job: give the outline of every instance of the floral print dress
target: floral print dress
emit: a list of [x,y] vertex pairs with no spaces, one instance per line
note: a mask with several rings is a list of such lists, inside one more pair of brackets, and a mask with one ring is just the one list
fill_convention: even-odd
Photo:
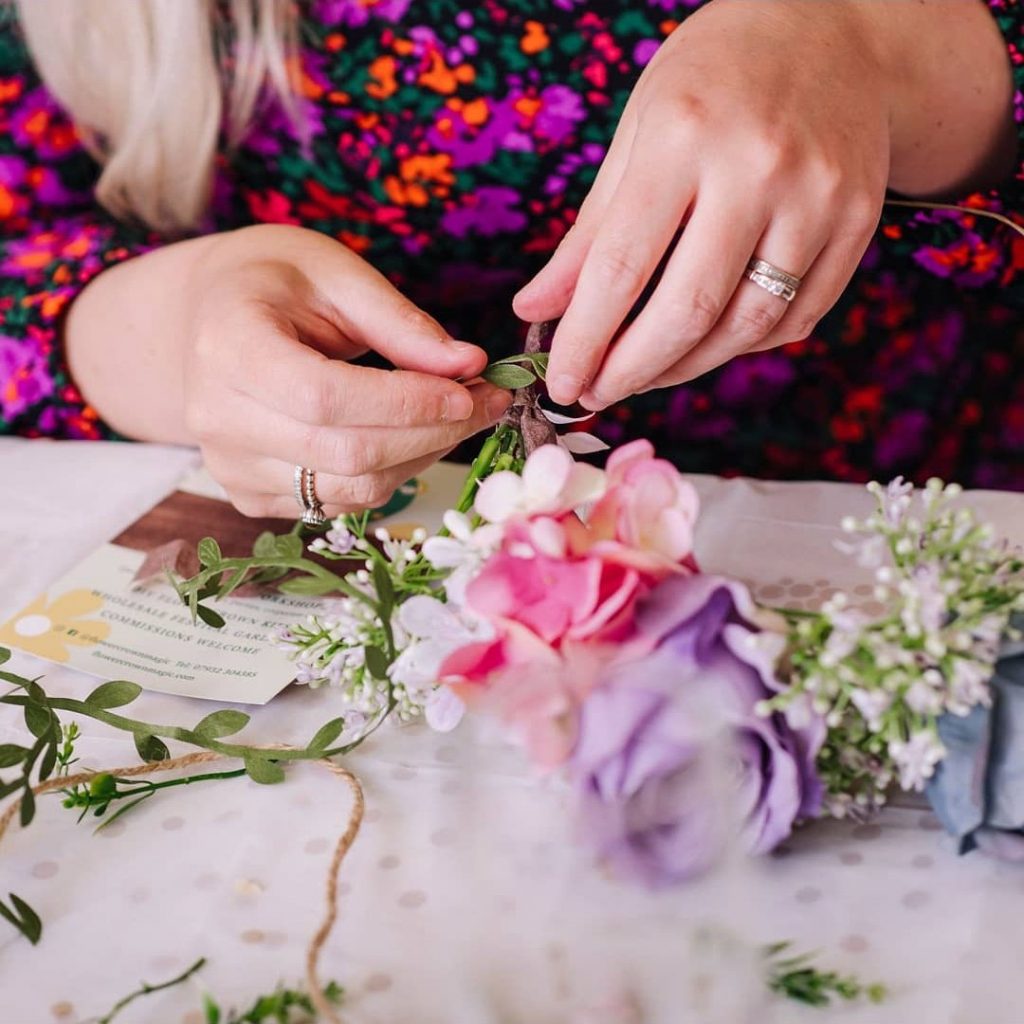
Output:
[[[571,225],[610,143],[621,110],[643,66],[696,3],[661,0],[313,0],[302,4],[302,99],[308,132],[300,139],[280,110],[268,104],[242,146],[221,154],[209,231],[258,222],[301,224],[334,237],[364,257],[452,331],[500,356],[521,344],[523,329],[511,313],[510,296],[542,266]],[[875,240],[841,301],[809,338],[773,351],[741,357],[691,384],[638,397],[601,415],[597,428],[612,444],[645,435],[684,469],[777,478],[824,478],[855,481],[903,474],[917,481],[934,474],[974,486],[1024,489],[1024,236],[982,212],[996,212],[1024,226],[1024,167],[1002,189],[959,198],[971,212],[887,210]],[[69,303],[102,270],[161,243],[113,222],[92,199],[97,168],[33,70],[16,24],[8,19],[0,36],[0,433],[75,438],[114,436],[76,390],[62,353],[60,326]],[[1024,9],[1018,0],[988,0],[1007,44],[1016,84],[1015,112],[1024,132]]]

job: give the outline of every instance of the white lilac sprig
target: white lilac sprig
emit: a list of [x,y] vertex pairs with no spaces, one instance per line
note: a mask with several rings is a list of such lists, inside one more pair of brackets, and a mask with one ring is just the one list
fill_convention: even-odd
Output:
[[357,729],[364,724],[376,722],[394,710],[403,720],[422,713],[421,696],[393,683],[390,668],[412,640],[395,611],[409,598],[433,593],[444,574],[421,555],[427,531],[417,528],[409,538],[397,538],[381,526],[370,532],[370,518],[367,514],[338,516],[324,535],[314,538],[308,546],[310,552],[328,560],[362,561],[362,566],[350,574],[349,581],[356,593],[340,596],[318,614],[309,616],[306,621],[281,630],[272,638],[278,647],[292,655],[296,665],[296,682],[315,688],[327,686],[340,690],[340,700],[346,707],[346,726]]
[[894,781],[904,790],[923,790],[945,753],[936,726],[942,714],[966,715],[976,706],[990,703],[989,685],[1002,637],[1010,630],[1010,614],[1024,607],[1024,561],[968,510],[955,504],[961,488],[933,479],[919,492],[899,478],[887,486],[869,485],[878,507],[865,521],[848,516],[841,525],[851,539],[839,546],[875,575],[874,597],[883,609],[875,615],[853,606],[846,594],[836,594],[816,613],[785,612],[791,623],[787,690],[764,708],[800,718],[813,711],[825,717],[828,733],[818,764],[828,792],[827,809],[837,816],[867,812],[884,803],[886,791]]

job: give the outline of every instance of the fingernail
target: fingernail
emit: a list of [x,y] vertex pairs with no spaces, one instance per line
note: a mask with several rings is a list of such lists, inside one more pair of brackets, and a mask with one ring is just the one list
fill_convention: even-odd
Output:
[[489,396],[486,401],[485,406],[485,410],[489,419],[494,422],[500,419],[505,413],[511,404],[512,398],[511,393],[501,390],[499,390]]
[[443,419],[448,422],[466,421],[473,414],[474,402],[468,392],[463,390],[450,393],[445,396],[445,404],[443,414]]
[[602,398],[593,390],[587,390],[581,397],[579,401],[582,406],[587,409],[594,412],[604,411],[611,403]]
[[447,338],[444,343],[450,348],[457,352],[466,353],[478,351],[478,346],[468,342]]
[[547,381],[549,394],[558,404],[569,405],[578,399],[584,383],[579,378],[565,374],[561,374]]

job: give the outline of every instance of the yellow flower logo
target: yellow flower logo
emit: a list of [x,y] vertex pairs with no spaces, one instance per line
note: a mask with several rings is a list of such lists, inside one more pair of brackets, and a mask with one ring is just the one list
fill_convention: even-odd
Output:
[[43,595],[0,627],[0,646],[8,646],[56,662],[65,662],[70,658],[70,646],[93,646],[103,641],[109,634],[111,627],[107,622],[85,618],[99,611],[103,604],[103,598],[88,589],[79,589],[63,594],[47,605],[47,597]]

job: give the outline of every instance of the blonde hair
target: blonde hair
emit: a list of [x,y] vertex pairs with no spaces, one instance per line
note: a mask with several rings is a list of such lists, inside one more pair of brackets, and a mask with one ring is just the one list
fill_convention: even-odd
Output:
[[[232,0],[226,6],[216,0],[17,0],[21,23],[38,71],[51,92],[73,117],[85,142],[103,166],[96,198],[117,218],[138,221],[169,234],[196,228],[208,207],[221,128],[226,127],[228,144],[238,143],[252,120],[265,86],[269,86],[295,121],[296,103],[289,70],[297,45],[296,16],[292,0]],[[217,13],[224,5],[229,9],[229,25]]]

